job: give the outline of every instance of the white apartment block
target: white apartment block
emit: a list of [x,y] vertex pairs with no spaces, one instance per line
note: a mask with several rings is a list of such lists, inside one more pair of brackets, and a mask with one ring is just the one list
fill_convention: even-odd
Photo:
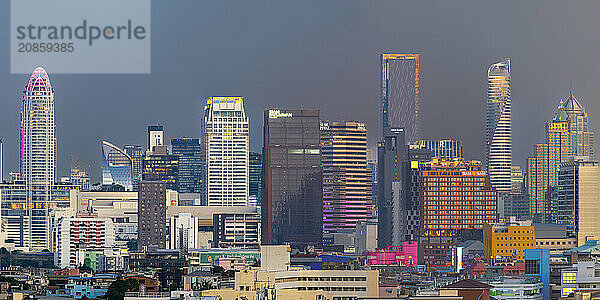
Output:
[[107,218],[77,218],[64,218],[59,221],[56,231],[57,239],[57,253],[55,256],[55,265],[61,268],[78,267],[78,253],[80,249],[100,249],[113,247],[115,243],[115,228],[113,222]]
[[249,122],[245,112],[242,97],[208,97],[206,103],[204,125],[204,135],[203,140],[206,153],[207,165],[207,193],[209,206],[246,206],[248,202],[249,170]]

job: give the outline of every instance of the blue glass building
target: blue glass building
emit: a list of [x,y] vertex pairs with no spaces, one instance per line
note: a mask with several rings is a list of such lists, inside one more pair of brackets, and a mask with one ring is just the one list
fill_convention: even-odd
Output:
[[121,149],[106,141],[102,141],[102,185],[108,185],[117,184],[123,186],[128,191],[133,190],[133,159]]

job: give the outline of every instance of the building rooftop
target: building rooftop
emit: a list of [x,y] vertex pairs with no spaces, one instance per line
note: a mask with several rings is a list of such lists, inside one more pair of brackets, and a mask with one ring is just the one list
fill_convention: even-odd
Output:
[[445,286],[439,289],[491,289],[493,286],[477,281],[470,279],[464,279]]

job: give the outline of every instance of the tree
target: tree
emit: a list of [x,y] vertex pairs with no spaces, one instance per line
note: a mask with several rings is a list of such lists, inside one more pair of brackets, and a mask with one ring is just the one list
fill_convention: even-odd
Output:
[[109,300],[123,300],[126,292],[128,291],[128,284],[123,280],[116,280],[110,285],[106,293],[106,298]]
[[129,278],[125,280],[126,285],[127,283],[128,291],[132,292],[136,292],[139,291],[139,287],[140,285],[138,281],[135,279],[133,278]]

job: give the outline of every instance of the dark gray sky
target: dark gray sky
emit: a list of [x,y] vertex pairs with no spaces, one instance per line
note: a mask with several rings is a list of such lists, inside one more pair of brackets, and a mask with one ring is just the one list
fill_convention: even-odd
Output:
[[[368,121],[369,144],[374,148],[378,136],[379,70],[379,54],[384,51],[417,52],[422,54],[421,100],[423,132],[427,138],[459,138],[463,140],[466,157],[481,160],[484,154],[486,83],[486,72],[489,65],[507,56],[512,58],[513,156],[515,164],[523,165],[534,144],[544,140],[544,123],[550,119],[560,98],[568,96],[569,80],[573,81],[576,96],[588,110],[593,130],[600,126],[600,17],[600,1],[388,1],[380,0],[300,1],[274,0],[208,1],[202,0],[152,1],[152,73],[148,75],[60,75],[48,70],[56,94],[55,101],[59,158],[59,177],[67,174],[70,153],[91,164],[94,177],[99,176],[100,140],[106,139],[115,144],[134,143],[145,145],[146,125],[153,123],[165,124],[167,139],[184,136],[198,136],[203,97],[214,95],[240,95],[248,98],[245,106],[251,122],[251,150],[258,151],[262,145],[262,112],[266,107],[295,108],[320,108],[323,119],[351,119]],[[20,99],[28,77],[24,75],[11,75],[9,63],[9,0],[0,3],[0,43],[4,52],[0,57],[0,134],[5,142],[5,174],[18,169],[18,127]]]

